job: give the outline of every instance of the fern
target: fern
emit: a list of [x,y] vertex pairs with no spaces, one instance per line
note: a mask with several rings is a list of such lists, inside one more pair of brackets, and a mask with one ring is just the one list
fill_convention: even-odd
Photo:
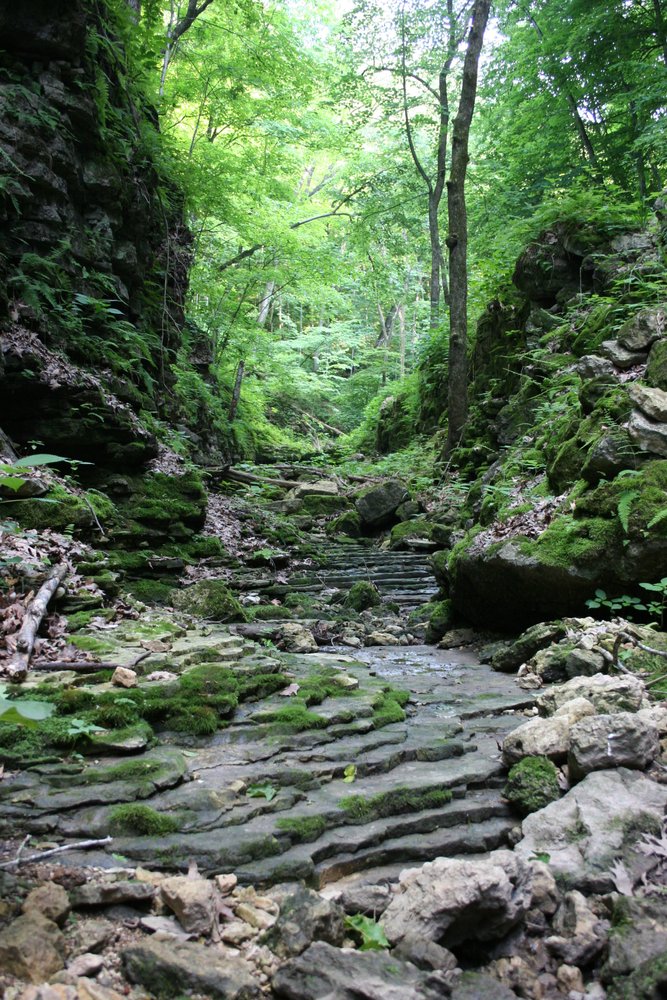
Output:
[[647,529],[651,529],[666,520],[667,520],[667,508],[663,508],[651,519],[647,525]]
[[623,492],[620,496],[617,507],[618,516],[626,536],[629,532],[629,521],[632,505],[634,501],[641,493],[637,490],[629,490]]

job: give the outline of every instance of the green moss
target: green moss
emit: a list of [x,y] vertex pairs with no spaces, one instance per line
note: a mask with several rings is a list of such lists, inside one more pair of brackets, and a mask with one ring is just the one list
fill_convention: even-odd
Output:
[[375,585],[368,581],[358,581],[351,586],[343,601],[343,606],[359,612],[363,611],[370,608],[380,606],[382,602],[378,589]]
[[430,643],[436,642],[443,637],[452,624],[453,616],[453,608],[452,603],[449,599],[437,602],[433,602],[430,606],[431,610],[429,615],[426,636],[426,641]]
[[217,710],[209,705],[196,705],[185,700],[181,702],[175,701],[169,705],[169,710],[165,717],[165,724],[167,728],[176,732],[185,733],[195,736],[205,736],[214,734],[219,727],[219,714]]
[[93,618],[101,618],[109,623],[115,616],[116,612],[114,608],[107,608],[105,609],[99,609],[77,612],[67,616],[67,623],[68,631],[74,632],[87,627]]
[[245,609],[246,618],[250,621],[288,620],[294,618],[293,614],[289,608],[278,605],[256,605]]
[[117,835],[162,836],[179,831],[180,826],[178,820],[173,817],[162,814],[148,806],[137,804],[126,804],[113,807],[109,813],[109,829],[111,833]]
[[340,800],[339,805],[345,812],[351,824],[367,823],[379,818],[438,808],[451,801],[452,795],[451,791],[446,789],[412,790],[408,788],[397,788],[368,798],[362,795],[349,796]]
[[101,656],[114,652],[116,648],[114,644],[105,640],[99,639],[93,636],[76,634],[70,637],[69,642],[78,649]]
[[100,784],[118,781],[126,781],[139,778],[144,779],[151,779],[164,772],[165,766],[162,762],[138,759],[103,768],[87,768],[76,779],[84,784]]
[[646,383],[650,386],[662,389],[663,391],[667,391],[667,340],[658,340],[653,345],[650,351],[645,377]]
[[644,538],[649,531],[657,536],[667,536],[667,517],[648,528],[655,517],[663,511],[667,512],[667,460],[651,461],[629,475],[620,475],[610,482],[602,482],[594,489],[584,493],[577,498],[574,513],[576,517],[602,516],[620,523],[619,507],[625,506],[625,515],[628,521],[628,536],[632,538]]
[[148,579],[142,579],[128,582],[125,588],[128,593],[137,600],[148,605],[156,605],[171,606],[174,591],[172,586],[160,580]]
[[409,692],[400,691],[395,689],[390,689],[381,693],[373,702],[373,722],[376,729],[380,728],[393,723],[404,721],[406,716],[402,706],[406,704],[410,697]]
[[107,528],[116,518],[116,508],[108,498],[96,491],[78,494],[72,492],[60,484],[55,484],[42,499],[7,502],[3,504],[3,516],[16,520],[23,528],[40,530],[49,528],[55,531],[62,531],[71,525],[76,529],[89,529],[95,527],[95,515]]
[[317,840],[326,829],[327,825],[324,817],[318,815],[314,816],[307,816],[284,818],[276,820],[276,826],[279,830],[288,834],[293,843],[302,843],[311,842]]
[[559,516],[536,541],[525,540],[521,544],[521,550],[524,554],[537,556],[540,560],[549,565],[567,568],[574,564],[598,566],[607,562],[620,543],[620,524],[601,518],[575,519],[571,514]]
[[326,495],[324,496],[307,496],[302,499],[299,513],[310,515],[314,517],[326,516],[337,514],[350,507],[350,502],[346,497]]
[[290,678],[282,673],[258,673],[240,680],[239,693],[239,701],[246,701],[263,699],[285,688],[290,682]]
[[558,778],[558,772],[553,762],[543,756],[530,756],[525,758],[511,768],[503,793],[506,798],[523,816],[543,808],[560,797]]
[[246,621],[247,617],[243,609],[227,585],[222,580],[215,580],[205,579],[185,588],[173,592],[173,604],[179,609],[208,620],[219,622]]
[[305,703],[296,701],[281,709],[265,711],[255,717],[257,722],[270,722],[278,732],[293,733],[315,729],[327,728],[328,722],[327,718],[309,711]]
[[667,950],[658,955],[654,956],[642,963],[625,978],[618,978],[610,984],[607,993],[608,1000],[654,1000],[664,995],[665,985],[667,981]]
[[429,560],[435,577],[438,584],[441,588],[446,588],[449,582],[448,563],[450,552],[446,549],[433,553]]
[[155,473],[142,476],[138,490],[123,507],[122,513],[126,518],[151,524],[171,524],[181,522],[186,525],[199,527],[203,524],[206,512],[206,494],[200,474],[192,470],[180,476],[172,476],[161,473]]
[[331,521],[327,523],[326,528],[327,534],[332,535],[343,534],[356,539],[362,535],[362,524],[360,516],[356,510],[347,510]]

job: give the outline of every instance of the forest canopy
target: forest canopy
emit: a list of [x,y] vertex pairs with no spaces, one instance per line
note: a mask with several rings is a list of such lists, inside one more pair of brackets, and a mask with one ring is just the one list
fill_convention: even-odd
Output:
[[214,409],[220,428],[231,421],[238,451],[252,455],[260,441],[353,432],[352,444],[363,445],[384,398],[401,393],[417,427],[435,429],[447,405],[446,392],[435,401],[433,387],[446,385],[451,361],[449,267],[459,234],[450,219],[455,118],[461,107],[465,62],[476,17],[489,16],[475,83],[467,158],[467,301],[459,311],[472,329],[487,299],[496,293],[525,241],[556,216],[640,220],[663,185],[666,151],[667,26],[661,0],[540,0],[483,4],[462,0],[420,0],[305,3],[300,0],[171,0],[114,0],[144,93],[157,106],[169,170],[186,193],[187,222],[193,236],[188,336],[181,352],[201,352],[212,363],[213,384],[176,359],[177,386],[186,407]]

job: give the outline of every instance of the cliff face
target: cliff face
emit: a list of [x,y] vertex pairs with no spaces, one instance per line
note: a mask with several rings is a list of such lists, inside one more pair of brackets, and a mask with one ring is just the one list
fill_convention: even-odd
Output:
[[24,0],[0,12],[0,205],[0,425],[19,446],[38,439],[46,449],[109,466],[139,465],[156,452],[156,442],[137,420],[139,409],[168,417],[169,367],[181,340],[191,237],[182,223],[182,198],[169,177],[154,113],[135,84],[113,13],[102,0]]

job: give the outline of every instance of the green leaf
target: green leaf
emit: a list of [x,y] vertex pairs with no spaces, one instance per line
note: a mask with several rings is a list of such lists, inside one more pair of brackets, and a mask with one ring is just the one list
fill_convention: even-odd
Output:
[[357,772],[357,768],[355,764],[350,764],[345,768],[343,781],[346,783],[351,783],[355,781]]
[[371,918],[362,914],[357,914],[345,917],[345,926],[352,930],[361,936],[362,942],[360,949],[362,951],[387,949],[391,946],[386,936],[382,925]]
[[651,520],[647,525],[647,529],[650,529],[660,523],[667,519],[667,508],[664,508],[657,513]]
[[38,723],[52,716],[55,711],[56,706],[50,702],[29,700],[21,700],[11,701],[5,698],[0,698],[0,723],[22,725],[33,729]]
[[13,476],[2,476],[0,479],[0,486],[17,492],[25,484],[26,480],[22,478]]
[[36,454],[21,458],[13,463],[13,468],[26,468],[53,464],[61,462],[69,463],[72,460],[59,456],[47,454]]
[[263,797],[270,802],[277,796],[277,789],[269,783],[257,783],[249,785],[246,790],[246,795],[249,797]]

